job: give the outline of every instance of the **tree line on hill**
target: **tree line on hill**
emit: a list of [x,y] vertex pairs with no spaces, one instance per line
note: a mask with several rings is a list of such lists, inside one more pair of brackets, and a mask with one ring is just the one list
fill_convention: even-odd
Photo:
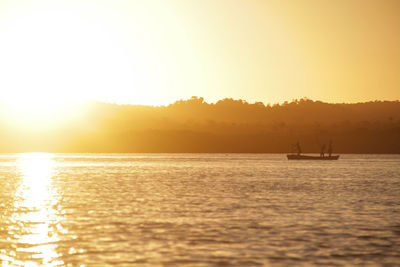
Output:
[[258,102],[252,104],[242,100],[224,99],[214,103],[206,103],[202,97],[193,97],[187,100],[180,100],[170,105],[157,107],[136,105],[122,105],[96,102],[85,104],[79,116],[66,120],[53,129],[42,131],[28,131],[8,127],[1,119],[0,152],[18,152],[37,151],[60,152],[106,152],[127,153],[131,152],[146,153],[214,152],[229,153],[291,153],[292,143],[301,142],[303,153],[318,153],[321,145],[333,141],[334,153],[400,153],[400,101],[378,101],[349,104],[335,104],[303,99],[268,106]]

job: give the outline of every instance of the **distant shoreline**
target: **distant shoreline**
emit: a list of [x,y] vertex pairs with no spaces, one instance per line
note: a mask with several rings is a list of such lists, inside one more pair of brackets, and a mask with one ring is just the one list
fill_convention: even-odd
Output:
[[294,144],[300,142],[303,153],[319,153],[320,147],[332,141],[334,154],[400,154],[400,101],[380,101],[352,104],[332,104],[306,99],[302,99],[271,106],[258,102],[250,104],[243,100],[223,99],[214,104],[205,103],[203,98],[194,97],[188,100],[181,100],[165,107],[157,107],[93,103],[77,107],[69,112],[46,123],[9,119],[6,113],[0,114],[0,152],[13,152],[44,151],[64,153],[236,153],[290,153]]

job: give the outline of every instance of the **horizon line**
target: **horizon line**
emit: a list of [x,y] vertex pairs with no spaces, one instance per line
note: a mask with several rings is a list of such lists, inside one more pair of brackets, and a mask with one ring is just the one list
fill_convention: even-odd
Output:
[[205,101],[204,97],[198,96],[193,96],[189,98],[184,98],[176,100],[168,104],[153,105],[151,104],[140,104],[120,102],[115,101],[93,100],[87,100],[80,103],[87,104],[93,103],[110,104],[122,106],[133,106],[156,107],[167,107],[181,101],[188,101],[192,99],[203,99],[203,103],[211,105],[214,104],[214,105],[221,101],[226,100],[241,101],[248,104],[254,104],[261,103],[265,106],[272,106],[288,104],[295,102],[306,101],[310,101],[319,103],[330,104],[361,104],[379,102],[400,102],[400,98],[392,100],[384,99],[379,99],[362,101],[350,102],[331,102],[320,100],[315,100],[311,98],[305,97],[300,98],[296,98],[279,102],[273,102],[275,103],[260,101],[251,101],[244,99],[228,97],[222,98],[216,101]]

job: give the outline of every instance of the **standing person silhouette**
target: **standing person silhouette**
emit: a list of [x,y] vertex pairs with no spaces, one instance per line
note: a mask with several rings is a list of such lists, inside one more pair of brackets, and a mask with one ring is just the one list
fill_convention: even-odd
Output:
[[324,156],[326,145],[324,144],[321,146],[320,157],[324,157]]
[[296,144],[297,155],[300,155],[302,151],[301,150],[300,144],[298,141]]
[[332,149],[333,151],[332,146],[332,140],[329,141],[328,150],[328,154],[330,158],[332,154]]

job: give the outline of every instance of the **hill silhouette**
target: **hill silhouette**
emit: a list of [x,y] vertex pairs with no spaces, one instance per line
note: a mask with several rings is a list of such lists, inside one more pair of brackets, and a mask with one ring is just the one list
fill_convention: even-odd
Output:
[[72,118],[54,129],[42,131],[29,131],[8,127],[4,119],[7,115],[2,113],[0,141],[0,152],[23,152],[36,151],[59,152],[116,152],[120,153],[137,152],[141,153],[150,152],[154,153],[167,152],[210,152],[277,153],[290,152],[292,144],[298,141],[302,144],[303,152],[308,153],[318,152],[321,144],[334,140],[334,153],[400,153],[400,101],[379,101],[349,104],[333,104],[303,99],[272,105],[265,105],[260,102],[250,104],[243,100],[223,99],[214,104],[205,102],[202,97],[193,97],[187,100],[180,100],[170,105],[157,107],[134,105],[123,105],[95,102],[84,104],[80,116]]

